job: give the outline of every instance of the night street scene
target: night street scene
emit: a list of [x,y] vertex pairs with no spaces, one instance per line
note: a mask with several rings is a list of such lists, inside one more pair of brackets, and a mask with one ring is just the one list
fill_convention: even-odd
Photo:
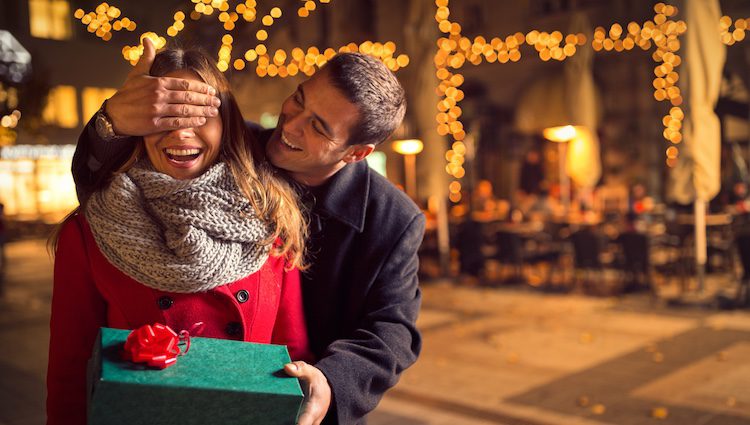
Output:
[[589,425],[750,425],[750,40],[750,0],[533,0],[506,2],[487,0],[114,0],[2,0],[0,10],[0,425],[150,424]]

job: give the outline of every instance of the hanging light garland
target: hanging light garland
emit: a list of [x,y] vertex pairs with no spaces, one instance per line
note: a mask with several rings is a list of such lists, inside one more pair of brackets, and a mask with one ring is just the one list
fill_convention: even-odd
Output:
[[136,22],[126,17],[120,18],[121,14],[121,9],[104,2],[95,7],[95,11],[87,13],[82,9],[77,9],[74,13],[74,17],[87,27],[88,32],[93,33],[98,37],[105,41],[109,41],[112,37],[112,31],[119,32],[117,31],[126,30],[131,32],[136,30],[137,26]]
[[655,17],[641,25],[635,22],[629,22],[626,33],[619,24],[613,24],[608,31],[602,27],[597,27],[594,32],[594,39],[591,44],[595,51],[617,51],[630,50],[637,46],[644,50],[648,50],[655,46],[652,58],[657,64],[654,69],[655,76],[653,83],[655,100],[662,102],[669,102],[672,106],[668,114],[663,117],[662,122],[664,126],[663,137],[672,144],[666,151],[666,163],[669,168],[676,165],[679,154],[678,148],[674,145],[681,143],[683,137],[681,131],[684,114],[680,106],[684,102],[680,89],[676,84],[679,79],[679,75],[676,69],[681,63],[683,59],[676,53],[680,50],[681,44],[679,38],[687,29],[686,23],[681,20],[675,22],[672,18],[679,12],[675,6],[658,3],[654,6]]
[[[264,15],[259,20],[261,28],[256,31],[254,37],[257,41],[256,46],[245,51],[243,57],[232,58],[233,45],[235,38],[230,34],[241,21],[252,23],[258,21],[259,13],[256,0],[246,0],[237,4],[232,11],[228,0],[190,0],[192,4],[189,14],[190,19],[196,21],[204,17],[214,15],[227,32],[222,37],[222,43],[217,54],[217,66],[223,73],[231,67],[238,71],[245,70],[250,62],[255,64],[255,73],[261,77],[279,77],[284,78],[302,73],[309,76],[322,66],[338,52],[359,52],[379,58],[393,72],[408,65],[409,57],[404,54],[396,55],[396,45],[391,41],[384,43],[366,41],[360,44],[350,43],[336,49],[328,48],[323,50],[313,46],[303,50],[298,46],[290,50],[277,49],[271,55],[265,43],[269,40],[269,29],[283,17],[283,10],[279,7],[273,7]],[[137,23],[126,17],[118,19],[122,12],[116,7],[104,2],[97,7],[95,12],[86,13],[81,9],[76,10],[74,16],[88,26],[89,30],[106,41],[111,39],[113,31],[125,30],[134,31]],[[166,38],[154,32],[146,32],[141,35],[139,44],[135,46],[123,46],[122,53],[124,59],[135,65],[143,53],[143,38],[150,38],[158,50],[166,45]],[[175,37],[185,28],[186,12],[178,11],[173,15],[174,21],[165,31],[167,37]],[[306,18],[318,9],[318,5],[328,4],[331,0],[305,0],[297,12],[297,17]]]
[[[539,58],[544,61],[554,60],[562,61],[576,53],[578,47],[588,43],[583,33],[565,34],[559,31],[550,32],[533,30],[525,34],[519,32],[502,38],[495,37],[488,42],[485,37],[477,36],[472,40],[462,35],[460,23],[450,21],[449,0],[435,0],[437,8],[435,16],[440,31],[447,35],[437,40],[438,50],[434,58],[439,84],[435,92],[442,98],[438,101],[436,118],[438,135],[452,137],[453,143],[445,155],[447,163],[444,170],[455,179],[449,184],[449,198],[454,202],[461,201],[460,180],[465,174],[464,161],[466,132],[460,118],[462,111],[458,104],[465,96],[460,88],[465,78],[458,72],[467,62],[476,66],[482,62],[495,63],[518,62],[522,57],[521,45],[534,46]],[[681,131],[684,114],[680,106],[683,101],[680,89],[675,85],[680,78],[676,69],[682,61],[677,52],[680,48],[679,38],[686,30],[687,26],[684,21],[675,21],[671,19],[679,11],[673,6],[659,3],[654,6],[655,17],[641,25],[632,21],[624,28],[618,23],[612,24],[608,30],[603,27],[596,27],[591,45],[595,51],[629,51],[637,46],[644,50],[657,46],[652,57],[657,64],[655,68],[654,96],[657,101],[668,101],[673,106],[663,120],[664,128],[663,137],[672,143],[666,151],[667,165],[672,168],[676,163],[679,153],[676,145],[682,141]],[[748,21],[736,22],[736,29],[728,35],[734,40],[744,37],[744,30],[748,25]],[[722,20],[722,28],[728,33],[731,21]]]

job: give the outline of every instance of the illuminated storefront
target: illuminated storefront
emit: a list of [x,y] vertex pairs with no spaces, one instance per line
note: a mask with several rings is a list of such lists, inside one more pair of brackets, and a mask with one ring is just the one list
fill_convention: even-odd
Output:
[[78,205],[74,184],[70,170],[75,145],[51,145],[47,146],[31,145],[20,145],[0,148],[0,201],[5,205],[5,214],[8,219],[22,221],[40,221],[48,223],[57,222]]

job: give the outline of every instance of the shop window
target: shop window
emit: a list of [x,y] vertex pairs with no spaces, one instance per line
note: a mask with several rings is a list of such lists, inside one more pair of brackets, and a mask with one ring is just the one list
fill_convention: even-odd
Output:
[[98,111],[102,103],[116,92],[116,89],[112,88],[85,87],[82,91],[82,103],[83,121],[86,122]]
[[68,40],[71,36],[71,19],[70,6],[68,0],[29,0],[29,8],[30,32],[33,37],[60,40]]
[[77,105],[76,90],[74,86],[61,85],[51,89],[48,95],[47,103],[43,112],[43,119],[48,124],[54,125],[65,128],[75,128],[78,124],[78,110]]
[[74,183],[70,171],[75,145],[17,145],[0,149],[0,200],[5,206],[4,215],[15,220],[38,221],[49,223],[57,223],[78,205]]

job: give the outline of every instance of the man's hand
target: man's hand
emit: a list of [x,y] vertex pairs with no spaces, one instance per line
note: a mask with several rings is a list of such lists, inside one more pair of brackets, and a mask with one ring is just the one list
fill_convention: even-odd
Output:
[[285,365],[284,370],[288,375],[299,378],[303,383],[303,390],[305,394],[305,400],[303,408],[299,416],[297,425],[319,425],[325,417],[331,402],[331,389],[325,376],[319,369],[302,361],[297,361]]
[[177,78],[161,77],[151,77],[149,72],[156,53],[152,41],[146,38],[143,40],[144,52],[140,59],[128,76],[124,84],[106,103],[106,112],[112,122],[115,133],[119,135],[140,136],[176,129],[203,125],[208,117],[217,115],[220,102],[215,89],[205,83]]

